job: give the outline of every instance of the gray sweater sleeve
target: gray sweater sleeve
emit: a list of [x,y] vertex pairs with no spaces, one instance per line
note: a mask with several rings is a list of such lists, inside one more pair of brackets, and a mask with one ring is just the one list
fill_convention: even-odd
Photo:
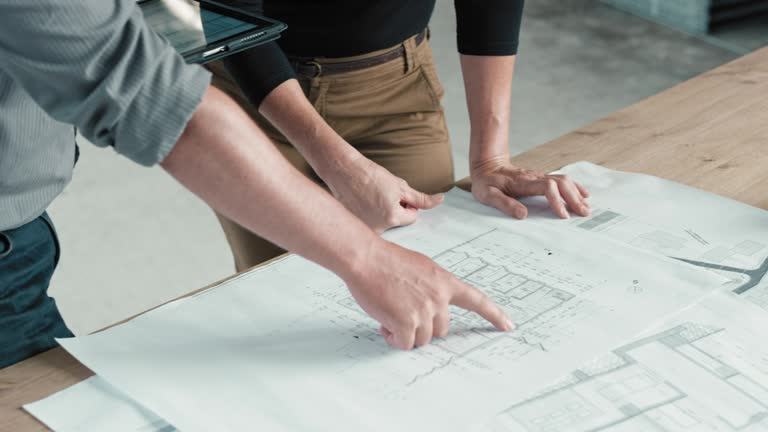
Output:
[[0,0],[0,68],[16,82],[52,117],[59,121],[77,126],[85,137],[98,146],[114,146],[118,152],[143,165],[153,165],[163,160],[173,147],[202,98],[210,81],[210,74],[199,66],[187,65],[168,43],[148,28],[134,0]]

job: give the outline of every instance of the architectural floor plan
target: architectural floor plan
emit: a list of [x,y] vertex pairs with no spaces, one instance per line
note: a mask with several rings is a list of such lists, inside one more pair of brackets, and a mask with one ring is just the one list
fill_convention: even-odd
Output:
[[27,408],[44,421],[65,420],[77,430],[98,430],[102,418],[74,417],[64,400],[100,407],[123,420],[124,431],[241,430],[258,426],[265,430],[413,430],[525,432],[574,431],[768,431],[768,352],[760,341],[768,340],[768,281],[768,217],[764,211],[660,179],[612,171],[581,162],[563,170],[592,191],[593,214],[588,218],[555,219],[540,199],[526,199],[530,219],[520,223],[476,202],[469,194],[455,189],[438,209],[423,213],[416,225],[387,232],[386,238],[425,254],[467,282],[483,290],[513,318],[519,328],[512,333],[499,333],[474,314],[453,308],[450,336],[411,352],[391,351],[378,333],[378,325],[361,310],[339,278],[297,257],[287,258],[191,298],[178,301],[102,333],[61,343],[99,376]]
[[[575,222],[573,226],[581,229],[614,237],[640,248],[660,253],[690,264],[715,271],[733,279],[735,287],[733,291],[739,294],[744,294],[756,287],[760,290],[765,290],[768,285],[766,277],[768,270],[768,243],[768,239],[756,238],[746,233],[736,237],[736,244],[712,244],[699,234],[691,229],[650,224],[611,210],[597,209],[587,220]],[[693,256],[697,259],[687,258]]]
[[762,311],[725,293],[712,297],[677,316],[655,333],[626,344],[575,370],[560,382],[523,401],[509,406],[497,416],[489,430],[537,432],[572,431],[639,432],[708,431],[768,431],[768,347],[755,341],[766,341],[768,320]]
[[682,185],[649,176],[613,171],[585,162],[564,167],[562,172],[575,178],[591,192],[596,208],[588,220],[574,219],[568,224],[573,228],[607,236],[641,248],[719,273],[733,281],[732,290],[768,310],[768,212],[735,201]]
[[[343,283],[333,274],[298,257],[290,257],[198,295],[169,304],[118,327],[94,335],[61,341],[62,345],[115,388],[181,430],[241,430],[258,426],[266,430],[392,430],[423,427],[464,431],[501,409],[510,398],[521,398],[589,359],[614,347],[709,292],[722,289],[726,279],[694,267],[577,230],[522,224],[475,202],[465,202],[459,191],[451,193],[440,208],[423,214],[415,225],[389,232],[387,238],[430,256],[455,274],[489,294],[519,325],[515,332],[499,333],[475,315],[454,308],[451,333],[445,338],[415,351],[399,352],[389,348],[378,333],[378,325],[357,307]],[[357,416],[338,416],[339,412],[356,412]]]

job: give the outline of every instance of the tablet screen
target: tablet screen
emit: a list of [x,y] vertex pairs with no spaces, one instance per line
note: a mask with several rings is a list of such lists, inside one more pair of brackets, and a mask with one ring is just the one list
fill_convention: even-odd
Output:
[[157,32],[164,36],[178,52],[184,54],[250,30],[259,28],[257,24],[247,22],[200,7],[200,3],[192,0],[146,0],[138,2],[148,24]]

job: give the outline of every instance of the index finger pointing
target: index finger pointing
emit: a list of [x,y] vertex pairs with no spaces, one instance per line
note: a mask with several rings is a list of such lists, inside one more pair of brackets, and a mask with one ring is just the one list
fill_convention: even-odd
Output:
[[513,329],[514,325],[509,317],[503,312],[499,306],[492,302],[488,296],[476,288],[460,282],[459,289],[454,295],[451,301],[452,304],[467,310],[473,311],[481,316],[492,324],[498,329],[504,331],[509,331]]

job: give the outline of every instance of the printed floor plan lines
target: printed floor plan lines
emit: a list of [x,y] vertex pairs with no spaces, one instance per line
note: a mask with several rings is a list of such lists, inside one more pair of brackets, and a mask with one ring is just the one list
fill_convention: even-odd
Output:
[[[453,355],[466,355],[475,350],[483,348],[501,338],[508,338],[518,342],[524,352],[531,349],[547,351],[541,337],[525,336],[526,325],[559,307],[573,299],[575,295],[562,289],[557,288],[542,280],[547,276],[544,269],[540,270],[543,277],[539,279],[521,274],[519,269],[500,263],[505,260],[515,259],[509,262],[524,266],[527,254],[506,251],[504,257],[494,256],[488,247],[488,243],[500,243],[500,239],[511,235],[497,229],[491,229],[447,250],[437,254],[432,258],[440,265],[465,281],[481,289],[511,317],[522,336],[512,335],[488,330],[486,321],[476,314],[459,308],[452,307],[452,337],[436,340],[433,345]],[[364,312],[349,294],[338,300],[339,304],[364,316]],[[589,290],[587,286],[581,286],[580,290]],[[451,357],[443,362],[451,362]]]
[[691,228],[673,228],[656,226],[642,222],[613,209],[609,210],[596,209],[586,221],[574,222],[574,227],[608,236],[640,248],[664,255],[695,266],[715,271],[732,279],[736,287],[732,291],[738,294],[744,294],[759,286],[759,293],[750,293],[748,300],[768,309],[768,245],[752,239],[736,240],[732,246],[711,243]]
[[626,218],[626,217],[616,212],[608,210],[593,213],[586,221],[578,222],[577,226],[582,229],[592,231],[598,231],[605,228],[605,225],[611,222],[616,222]]
[[[396,430],[471,431],[474,426],[596,356],[626,342],[648,328],[650,317],[667,317],[709,293],[720,290],[727,278],[581,230],[521,223],[477,202],[466,191],[449,191],[442,205],[421,215],[416,223],[384,233],[385,239],[433,258],[460,278],[489,295],[518,325],[513,332],[500,332],[475,313],[453,307],[449,335],[410,351],[393,350],[379,333],[380,324],[362,311],[340,277],[296,255],[254,270],[199,295],[175,302],[101,333],[61,341],[61,345],[112,386],[181,430],[320,430],[382,432]],[[355,416],[339,416],[340,412],[355,412]]]
[[733,280],[729,288],[768,311],[768,214],[763,210],[716,195],[658,178],[614,171],[584,162],[563,167],[562,173],[579,179],[580,183],[592,192],[593,214],[585,220],[576,218],[567,223],[576,230],[607,236],[640,248],[710,270]]
[[[722,328],[688,322],[623,346],[585,366],[574,371],[559,383],[522,402],[512,405],[497,416],[494,431],[552,432],[566,430],[575,432],[686,431],[768,431],[768,388],[739,369],[739,364],[729,364],[725,350],[732,351]],[[720,400],[729,401],[724,407]]]

